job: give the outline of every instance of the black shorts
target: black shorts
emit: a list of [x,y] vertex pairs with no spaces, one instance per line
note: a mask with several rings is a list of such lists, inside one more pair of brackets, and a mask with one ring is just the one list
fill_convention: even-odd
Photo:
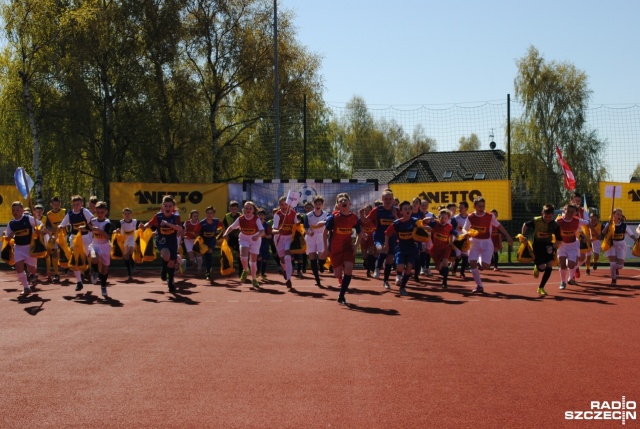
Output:
[[534,242],[532,246],[534,257],[534,261],[535,265],[547,264],[555,259],[555,250],[552,244],[544,242],[542,243],[536,243]]

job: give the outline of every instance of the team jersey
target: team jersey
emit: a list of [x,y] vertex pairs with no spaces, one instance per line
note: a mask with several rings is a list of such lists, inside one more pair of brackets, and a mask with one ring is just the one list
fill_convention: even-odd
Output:
[[452,224],[453,223],[448,222],[443,225],[438,221],[434,220],[429,221],[427,225],[431,228],[431,237],[434,248],[439,249],[449,246],[450,242],[450,237],[455,234],[455,229]]
[[174,229],[170,227],[166,226],[162,226],[162,222],[165,221],[170,224],[177,225],[181,225],[180,215],[178,213],[174,213],[166,217],[163,212],[157,212],[149,222],[148,226],[152,227],[156,227],[161,238],[172,238],[170,239],[177,238],[178,232]]
[[83,207],[80,212],[76,212],[72,211],[67,213],[65,217],[59,225],[58,224],[59,228],[63,228],[70,224],[71,228],[71,235],[76,235],[79,231],[83,235],[89,234],[89,230],[86,228],[93,216],[89,210]]
[[102,221],[98,220],[99,219],[95,217],[91,219],[91,225],[95,227],[99,228],[99,231],[93,231],[93,242],[98,243],[103,243],[108,241],[110,237],[112,230],[112,226],[110,220],[106,218]]
[[479,233],[473,238],[478,239],[490,239],[491,237],[492,228],[496,227],[500,225],[493,214],[494,213],[485,212],[481,215],[479,215],[474,212],[474,213],[469,214],[463,228],[468,231],[471,229],[475,229]]
[[[633,232],[629,229],[625,222],[622,222],[618,224],[615,224],[613,234],[613,240],[616,241],[621,241],[625,239],[625,235],[633,236]],[[608,222],[605,226],[605,228],[609,227],[610,229],[610,225]]]
[[324,230],[325,226],[324,224],[318,226],[318,223],[328,220],[327,219],[330,214],[322,210],[320,215],[316,215],[314,210],[305,215],[304,226],[305,230],[313,229],[314,234],[318,233],[322,234],[323,230]]
[[279,209],[274,216],[273,221],[274,229],[279,230],[279,235],[292,235],[293,230],[293,226],[298,223],[297,214],[294,210],[290,210],[285,214]]
[[399,217],[397,207],[393,206],[389,211],[382,206],[378,206],[373,208],[366,218],[373,222],[376,227],[374,234],[374,240],[379,241],[383,241],[385,232],[390,225]]
[[210,247],[210,242],[215,244],[217,232],[219,225],[219,219],[215,217],[210,225],[206,219],[200,221],[200,236],[202,236],[206,244]]
[[134,235],[135,231],[137,228],[137,220],[133,218],[130,222],[126,222],[123,218],[121,221],[120,219],[120,234],[128,237]]
[[201,228],[201,224],[199,220],[194,224],[189,220],[185,222],[183,226],[185,230],[185,236],[183,236],[187,239],[194,239],[198,237]]
[[336,252],[351,251],[353,245],[352,236],[353,229],[355,229],[357,234],[360,234],[362,230],[359,218],[353,213],[349,213],[348,215],[344,215],[339,212],[329,215],[325,228],[327,230],[332,232],[331,247],[331,252]]
[[580,227],[585,221],[577,217],[575,217],[569,221],[567,221],[561,217],[557,222],[559,226],[560,234],[563,243],[573,243],[578,239],[576,234]]
[[393,222],[385,231],[385,236],[392,237],[397,234],[400,252],[412,250],[416,247],[416,243],[413,237],[413,232],[416,226],[418,219],[414,217],[410,217],[408,220],[398,219]]
[[264,229],[259,217],[254,215],[250,218],[248,218],[244,215],[242,215],[229,227],[233,230],[240,229],[240,234],[246,236],[252,236],[258,233]]
[[6,229],[6,234],[13,232],[15,245],[29,245],[31,242],[33,232],[33,228],[41,224],[42,223],[33,217],[28,215],[24,215],[19,219],[14,219],[9,222]]
[[46,221],[45,226],[49,229],[53,229],[57,228],[66,216],[66,210],[62,208],[55,212],[51,210],[46,214]]
[[543,217],[539,216],[525,223],[525,224],[528,229],[533,229],[533,244],[551,244],[553,241],[553,237],[555,234],[556,240],[561,240],[558,223],[553,220],[548,223],[544,222]]

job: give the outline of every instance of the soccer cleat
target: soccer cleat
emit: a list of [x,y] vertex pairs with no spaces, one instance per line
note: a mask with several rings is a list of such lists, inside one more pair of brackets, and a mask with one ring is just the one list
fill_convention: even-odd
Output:
[[401,287],[400,290],[400,295],[403,296],[407,296],[408,294],[405,288],[403,287]]
[[441,286],[442,286],[443,289],[447,289],[448,287],[447,283],[445,283],[443,282]]
[[286,283],[286,287],[289,289],[293,288],[292,287],[292,282],[289,280],[287,280]]
[[101,292],[102,296],[108,296],[107,288],[105,287],[101,287]]
[[475,289],[472,290],[472,293],[477,293],[481,294],[484,293],[484,289],[482,285],[477,285]]
[[538,278],[540,273],[539,270],[537,266],[534,266],[533,273],[534,278]]
[[538,287],[537,292],[540,296],[544,296],[543,297],[547,295],[547,294],[544,288],[539,288]]
[[589,276],[591,273],[589,268],[586,269],[586,274]]
[[267,275],[263,273],[262,275],[261,273],[261,277],[262,281],[266,281],[267,279]]
[[98,283],[98,275],[97,273],[93,273],[91,277],[91,281],[94,285]]
[[300,271],[298,271],[296,275],[297,277],[297,278],[301,279],[305,278],[303,276],[303,273]]
[[348,304],[344,296],[340,296],[339,298],[338,296],[337,302],[341,305],[348,306]]
[[611,286],[616,286],[616,279],[612,279],[611,284]]
[[21,293],[20,292],[20,296],[21,296],[25,297],[30,295],[31,293],[31,289],[29,287],[25,287]]
[[575,274],[575,278],[580,278],[581,274],[580,276],[580,272],[579,268],[576,268]]
[[60,279],[60,278],[58,274],[55,274],[53,277],[53,282],[55,283],[59,283]]
[[176,293],[176,289],[174,284],[173,283],[169,283],[168,286],[169,292],[173,294],[174,293]]
[[597,262],[594,262],[593,266],[593,270],[596,271],[597,269]]
[[167,279],[167,274],[165,270],[163,269],[161,272],[161,279],[162,281],[166,281]]
[[386,289],[390,289],[390,285],[388,281],[384,281],[383,284],[384,288]]
[[496,272],[500,271],[498,267],[494,267],[493,270],[495,272]]
[[398,275],[396,277],[395,283],[398,287],[401,284],[402,280],[402,276]]
[[561,290],[567,289],[566,288],[567,283],[563,282],[561,282],[559,288]]
[[372,271],[368,270],[366,272],[366,277],[370,278],[371,276],[371,272]]
[[243,270],[240,275],[240,278],[241,282],[245,282],[247,279],[247,272],[244,270]]
[[83,284],[82,282],[78,282],[76,286],[75,291],[81,291],[83,288]]
[[426,275],[426,271],[424,267],[420,269],[420,275],[424,275],[422,276]]
[[210,280],[211,278],[210,272],[206,272],[205,274],[205,278],[206,280]]
[[376,267],[374,271],[374,279],[379,279],[380,273],[380,269]]
[[572,279],[567,282],[568,285],[572,285],[577,286],[578,284],[576,280],[574,279]]
[[258,283],[257,279],[253,279],[252,282],[252,287],[257,288],[255,289],[259,289],[260,287],[259,283]]
[[426,276],[431,277],[432,275],[432,273],[430,269],[428,267],[426,270]]

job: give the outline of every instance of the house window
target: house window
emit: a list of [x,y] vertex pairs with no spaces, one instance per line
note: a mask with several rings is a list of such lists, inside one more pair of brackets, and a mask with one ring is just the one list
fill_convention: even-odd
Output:
[[417,177],[418,173],[418,170],[416,169],[412,169],[407,171],[407,180],[410,181],[415,181]]
[[474,179],[477,180],[482,180],[486,179],[486,173],[481,172],[477,172],[479,173],[476,173]]
[[472,180],[474,176],[473,173],[465,173],[463,177],[465,181],[466,180]]
[[449,170],[446,170],[443,175],[443,179],[451,179],[453,176],[453,171]]

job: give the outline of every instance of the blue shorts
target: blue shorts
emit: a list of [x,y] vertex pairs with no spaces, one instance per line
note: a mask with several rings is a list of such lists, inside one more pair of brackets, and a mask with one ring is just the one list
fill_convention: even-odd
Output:
[[405,247],[401,249],[400,248],[396,251],[394,260],[396,265],[403,265],[410,264],[415,267],[416,265],[416,260],[419,256],[419,252],[417,246],[412,247],[414,248],[407,248]]

